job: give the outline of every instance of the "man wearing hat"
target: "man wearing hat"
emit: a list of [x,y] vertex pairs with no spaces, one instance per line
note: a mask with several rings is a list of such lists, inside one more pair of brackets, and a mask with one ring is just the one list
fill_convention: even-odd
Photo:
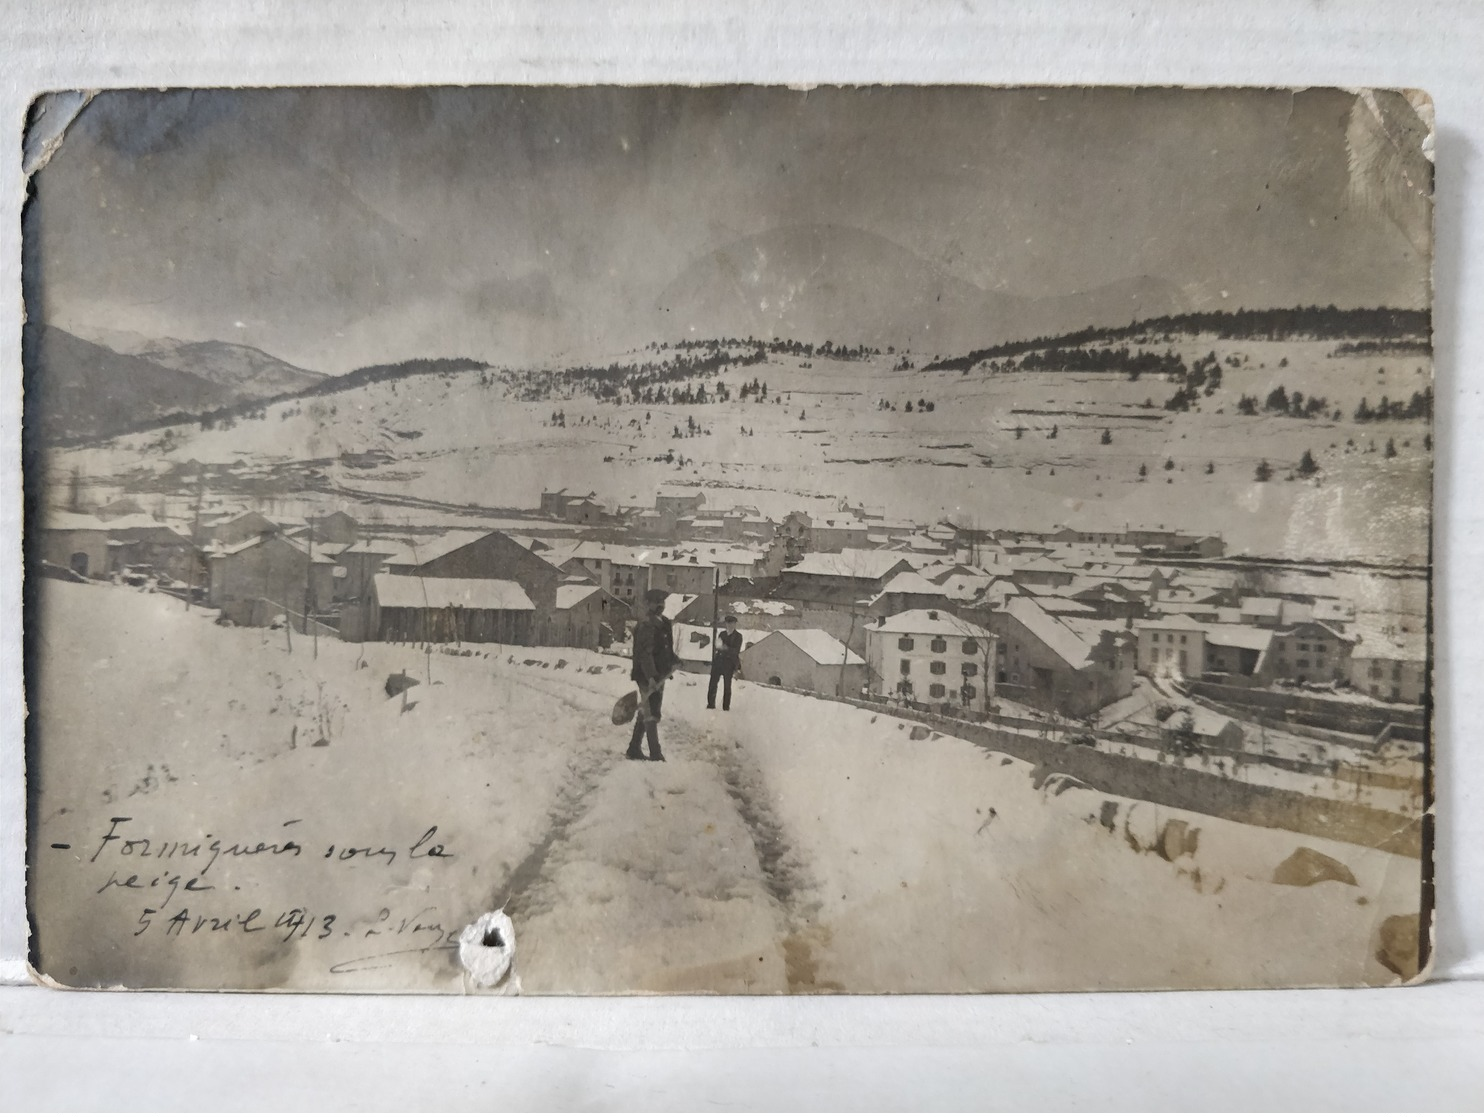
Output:
[[668,594],[663,589],[651,589],[645,592],[646,617],[636,626],[633,636],[633,666],[630,677],[638,687],[640,700],[635,716],[633,732],[626,755],[627,759],[640,760],[646,759],[639,745],[647,738],[650,761],[663,761],[658,732],[664,684],[679,662],[674,650],[672,626],[663,610]]
[[719,681],[724,680],[722,707],[723,711],[729,710],[732,692],[732,677],[740,668],[740,653],[744,637],[737,630],[737,617],[729,614],[725,619],[725,629],[719,635],[714,648],[708,692],[707,709],[714,709]]

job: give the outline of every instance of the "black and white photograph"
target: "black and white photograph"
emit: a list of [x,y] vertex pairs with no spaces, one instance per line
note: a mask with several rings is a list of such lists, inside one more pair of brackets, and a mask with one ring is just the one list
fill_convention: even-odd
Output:
[[28,143],[41,151],[23,218],[27,903],[36,980],[64,988],[474,994],[898,994],[1384,986],[1424,980],[1432,952],[1433,107],[1420,90],[1124,87],[591,85],[166,89],[52,93],[33,105]]

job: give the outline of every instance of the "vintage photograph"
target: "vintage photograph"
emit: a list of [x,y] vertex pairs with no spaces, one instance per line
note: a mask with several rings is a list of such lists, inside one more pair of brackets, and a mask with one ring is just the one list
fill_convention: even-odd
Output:
[[597,86],[133,90],[51,95],[34,105],[23,262],[28,874],[31,964],[39,982],[70,988],[547,994],[945,993],[1392,985],[1424,978],[1431,948],[1432,104],[1417,90],[1126,88]]

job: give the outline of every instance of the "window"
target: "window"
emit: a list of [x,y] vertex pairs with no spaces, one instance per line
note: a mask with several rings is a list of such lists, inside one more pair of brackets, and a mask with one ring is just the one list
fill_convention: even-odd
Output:
[[911,661],[906,659],[900,660],[900,673],[905,676],[910,674],[911,666]]
[[1316,643],[1314,649],[1317,653],[1324,654],[1327,650],[1327,646],[1323,643]]
[[930,673],[934,675],[942,675],[946,674],[946,664],[942,661],[935,660],[930,663]]
[[1392,680],[1400,680],[1402,676],[1402,670],[1400,662],[1393,665],[1392,676]]
[[914,649],[915,643],[911,637],[904,636],[899,639],[898,644],[899,650],[906,651],[910,651]]
[[944,653],[947,649],[947,643],[945,639],[941,637],[936,637],[931,641],[930,648],[933,653]]
[[1007,644],[1002,641],[998,643],[997,650],[997,656],[1003,661],[1007,656]]
[[978,672],[978,667],[976,663],[966,662],[961,665],[962,674],[966,678],[976,677]]
[[1298,650],[1301,651],[1306,652],[1310,649],[1308,643],[1304,642],[1299,642],[1298,645]]
[[963,641],[962,650],[963,655],[976,655],[978,651],[978,646],[976,641],[972,639]]
[[940,684],[931,684],[929,693],[932,698],[943,698],[946,694],[946,689],[944,685]]
[[1308,668],[1311,662],[1306,658],[1299,658],[1296,662],[1298,668]]
[[965,683],[961,689],[961,696],[966,703],[977,697],[977,689],[972,685]]
[[1180,645],[1185,645],[1187,642],[1187,636],[1182,634],[1179,638]]
[[1377,679],[1382,678],[1384,673],[1381,664],[1373,661],[1370,666],[1368,673],[1370,678]]

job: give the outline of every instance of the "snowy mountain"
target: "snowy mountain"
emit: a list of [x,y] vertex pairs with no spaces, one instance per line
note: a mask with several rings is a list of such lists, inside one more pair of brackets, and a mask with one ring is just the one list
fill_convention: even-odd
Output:
[[183,342],[168,338],[148,344],[136,354],[160,365],[190,373],[228,389],[239,399],[254,399],[303,390],[325,379],[324,374],[297,367],[252,346],[219,341]]
[[26,328],[27,411],[45,441],[67,440],[121,431],[152,419],[180,413],[195,413],[308,388],[324,380],[324,375],[295,367],[255,348],[217,341],[195,342],[145,338],[115,331],[107,334],[113,345],[87,340],[53,325],[31,325]]
[[772,336],[907,348],[928,354],[1093,326],[1126,325],[1129,321],[1183,309],[1175,286],[1150,276],[1132,277],[1085,291],[1035,299],[986,289],[953,275],[888,239],[859,229],[825,224],[779,228],[737,240],[700,258],[674,279],[657,300],[658,336]]

